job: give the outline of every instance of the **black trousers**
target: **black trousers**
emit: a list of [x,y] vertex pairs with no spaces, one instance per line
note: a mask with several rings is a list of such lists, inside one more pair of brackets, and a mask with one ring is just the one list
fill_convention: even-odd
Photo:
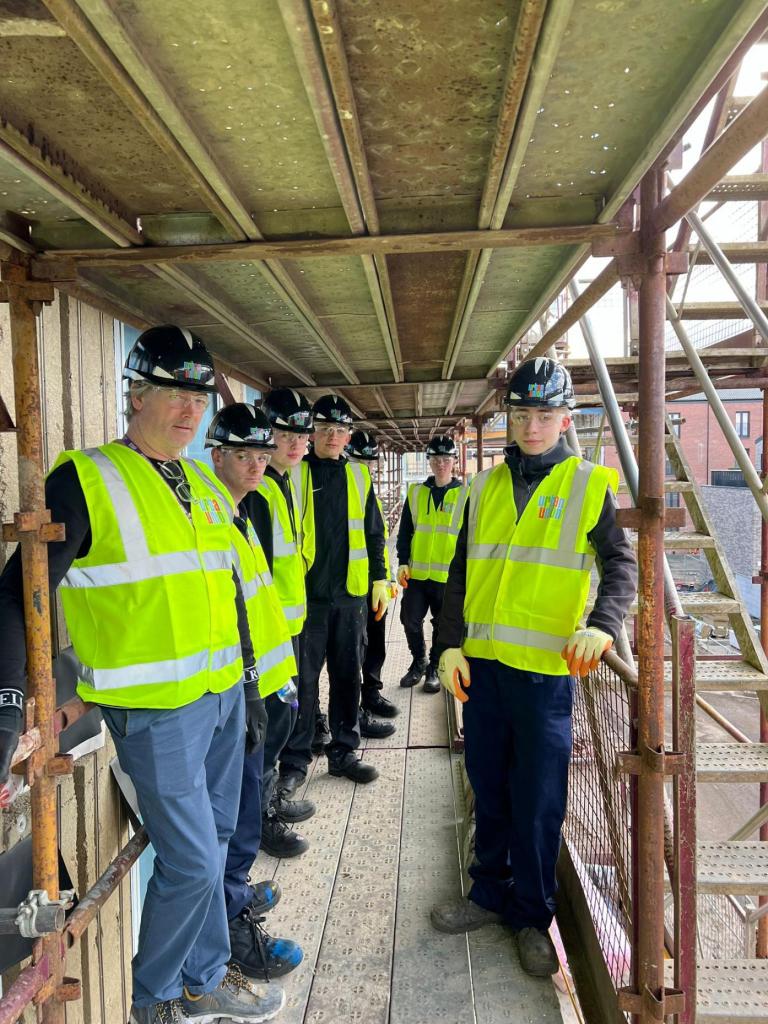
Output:
[[445,583],[429,580],[418,580],[410,579],[407,588],[403,590],[401,606],[401,618],[409,648],[414,661],[423,664],[427,664],[426,649],[423,627],[423,623],[427,613],[431,611],[432,632],[433,640],[430,651],[429,664],[432,668],[437,669],[434,644],[437,634],[437,629],[445,588]]
[[377,622],[375,611],[371,608],[369,596],[367,611],[366,633],[363,642],[362,679],[362,701],[365,706],[367,696],[373,696],[383,688],[381,674],[386,656],[386,637],[387,613]]
[[319,701],[319,679],[323,664],[327,662],[329,681],[329,725],[332,739],[327,751],[330,760],[338,760],[359,746],[360,738],[358,715],[361,686],[361,650],[366,621],[366,597],[348,597],[329,604],[309,602],[307,619],[302,633],[299,675],[299,708],[295,727],[281,758],[281,769],[296,769],[305,773],[312,760],[311,747]]
[[[298,712],[290,704],[283,701],[275,694],[271,694],[265,700],[268,722],[264,750],[262,803],[265,813],[274,792],[277,764],[294,728]],[[300,663],[300,635],[292,637],[292,641],[297,667]]]

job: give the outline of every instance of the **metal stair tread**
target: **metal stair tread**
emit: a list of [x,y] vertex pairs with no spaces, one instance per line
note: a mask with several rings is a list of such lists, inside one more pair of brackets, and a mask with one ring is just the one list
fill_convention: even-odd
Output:
[[699,893],[743,894],[768,893],[768,843],[757,841],[702,841],[697,844],[697,886]]
[[[664,549],[670,551],[693,550],[701,548],[713,548],[717,544],[712,535],[692,532],[670,530],[664,532]],[[633,546],[637,546],[638,538],[637,532],[631,534]]]
[[697,744],[696,753],[696,772],[698,780],[702,782],[731,782],[735,783],[768,781],[768,743],[755,743],[747,744],[734,742],[732,743],[711,743]]
[[[696,1020],[698,1024],[762,1024],[768,1020],[768,960],[730,959],[726,960],[706,960],[697,962],[697,997]],[[665,972],[668,986],[673,984],[674,964],[668,961]]]
[[[675,492],[679,493],[684,492],[691,492],[695,489],[692,482],[688,480],[664,480],[664,492]],[[629,494],[628,484],[622,482],[619,486],[619,494]]]
[[[696,691],[754,691],[768,689],[768,676],[753,666],[743,661],[736,659],[716,660],[712,661],[696,659]],[[665,682],[671,686],[672,674],[672,663],[668,660],[665,664]]]
[[[739,614],[741,606],[739,600],[718,593],[708,592],[694,592],[688,593],[682,592],[678,594],[683,607],[686,612],[698,617],[706,615],[720,615]],[[638,610],[637,601],[633,601],[629,614],[636,615]]]

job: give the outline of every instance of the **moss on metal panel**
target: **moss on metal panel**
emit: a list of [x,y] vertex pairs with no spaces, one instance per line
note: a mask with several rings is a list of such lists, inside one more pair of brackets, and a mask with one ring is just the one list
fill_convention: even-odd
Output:
[[105,85],[99,74],[67,37],[10,36],[0,38],[0,109],[4,118],[48,152],[56,163],[66,154],[65,169],[98,196],[103,193],[119,201],[122,210],[135,214],[199,209],[202,201],[165,154],[127,113],[125,108]]
[[276,3],[271,0],[228,0],[224,3],[189,3],[182,0],[122,0],[114,5],[129,26],[141,50],[146,52],[170,85],[206,144],[223,167],[241,199],[258,215],[260,211],[338,206],[339,200],[316,125]]
[[390,365],[383,344],[379,323],[375,315],[354,315],[345,315],[323,316],[322,321],[323,325],[332,335],[347,361],[362,376],[373,371],[381,373],[390,371]]
[[528,310],[539,296],[544,282],[549,280],[573,248],[558,246],[544,246],[522,250],[496,251],[491,259],[476,305],[478,313],[505,310]]
[[343,0],[338,4],[341,26],[376,198],[434,195],[480,195],[483,187],[519,2],[500,0],[465,0],[461,3],[434,4],[431,0],[391,0],[383,5],[357,3],[352,0]]
[[636,160],[641,151],[734,14],[734,0],[642,0],[577,0],[564,44],[544,96],[514,196],[567,195],[600,192],[609,197]]
[[[55,222],[60,221],[70,221],[72,214],[70,210],[39,185],[32,181],[10,163],[0,159],[0,209],[11,211],[29,221]],[[101,245],[109,244],[107,239],[99,235]]]
[[222,298],[244,319],[251,323],[268,323],[279,320],[288,321],[295,319],[295,314],[289,305],[281,299],[254,262],[225,262],[183,267],[185,273]]
[[195,328],[202,323],[211,323],[211,316],[202,310],[192,298],[158,277],[147,268],[135,267],[97,271],[88,267],[81,272],[85,284],[92,282],[130,308],[140,310],[148,320],[158,323],[169,322]]

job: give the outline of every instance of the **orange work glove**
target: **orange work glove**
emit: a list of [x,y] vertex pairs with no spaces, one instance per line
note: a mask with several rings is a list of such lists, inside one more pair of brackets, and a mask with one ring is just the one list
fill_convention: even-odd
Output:
[[603,654],[613,646],[613,639],[603,631],[594,627],[590,627],[574,631],[561,652],[562,657],[566,661],[570,676],[586,676],[597,667]]
[[470,667],[460,648],[447,648],[440,657],[438,668],[438,675],[441,683],[445,689],[463,703],[469,699],[466,689],[470,686]]

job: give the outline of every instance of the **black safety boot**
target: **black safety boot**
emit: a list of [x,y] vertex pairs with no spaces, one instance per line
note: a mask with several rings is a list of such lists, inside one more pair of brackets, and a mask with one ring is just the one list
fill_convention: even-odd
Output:
[[307,839],[291,829],[277,817],[271,807],[267,814],[263,816],[262,821],[261,850],[276,858],[289,858],[298,856],[306,851],[310,847]]
[[303,951],[298,944],[290,940],[270,937],[263,927],[264,918],[253,913],[250,908],[246,908],[233,920],[229,922],[229,933],[231,953],[230,963],[236,964],[247,977],[262,981],[269,981],[273,978],[284,976],[294,970],[303,960]]
[[290,800],[282,790],[278,789],[273,798],[271,804],[275,814],[279,819],[287,823],[293,823],[308,820],[316,813],[316,804],[310,800]]
[[332,776],[345,777],[355,782],[366,783],[374,781],[378,776],[378,772],[375,766],[357,759],[353,751],[349,751],[341,757],[329,758],[328,772]]
[[253,895],[251,901],[247,908],[258,916],[262,916],[272,910],[279,902],[282,894],[280,885],[275,880],[266,880],[256,883],[248,883]]
[[409,688],[418,684],[425,672],[426,668],[426,662],[423,662],[414,660],[406,673],[400,680],[400,687]]
[[331,735],[326,714],[320,714],[316,719],[314,737],[311,746],[312,754],[319,755],[325,752],[325,747],[331,742]]
[[298,769],[290,768],[286,768],[285,770],[281,769],[275,785],[275,789],[280,791],[286,797],[292,796],[301,785],[303,785],[306,779],[306,773]]
[[393,702],[382,696],[379,691],[375,691],[367,693],[364,690],[361,700],[361,704],[364,709],[369,711],[374,715],[380,718],[395,718],[399,713],[399,709]]
[[369,710],[365,709],[360,709],[359,716],[359,725],[361,736],[368,738],[385,738],[395,733],[395,725],[390,722],[380,721],[374,718]]
[[423,687],[424,692],[429,693],[437,693],[441,689],[441,685],[439,679],[436,667],[429,665],[426,674]]

